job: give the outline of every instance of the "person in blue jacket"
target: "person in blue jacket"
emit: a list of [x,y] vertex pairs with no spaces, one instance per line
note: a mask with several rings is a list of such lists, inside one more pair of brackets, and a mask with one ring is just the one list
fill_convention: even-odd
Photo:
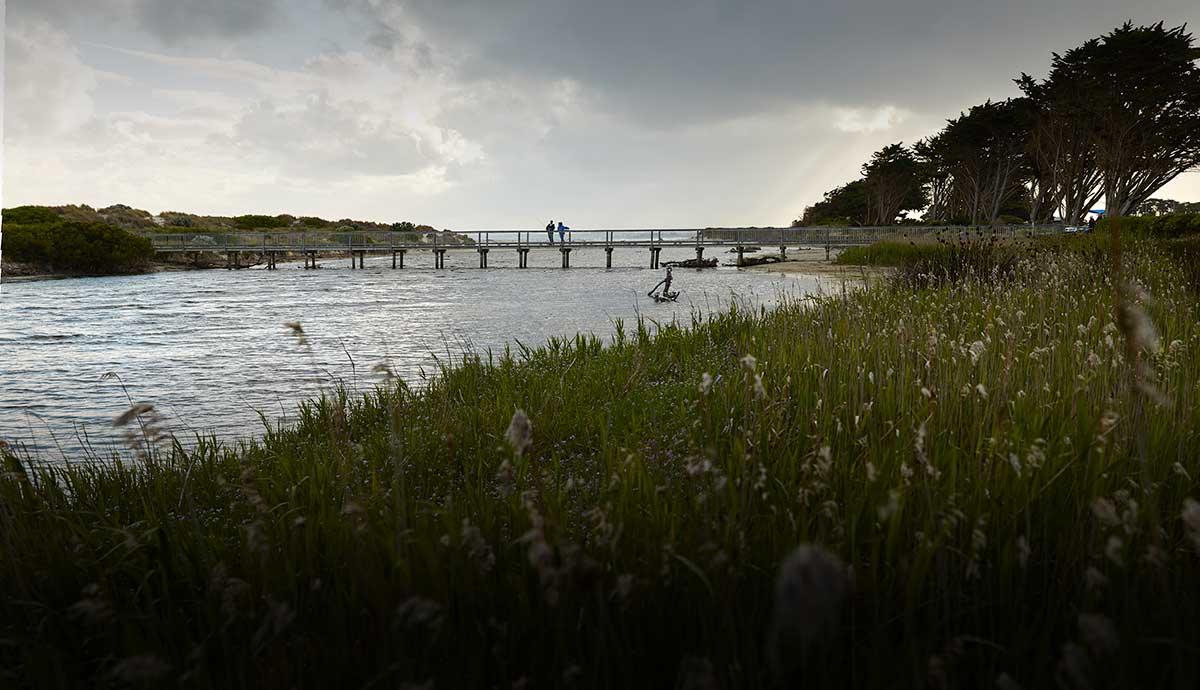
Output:
[[563,222],[559,221],[557,225],[557,230],[559,235],[560,243],[565,242],[565,235],[569,228]]

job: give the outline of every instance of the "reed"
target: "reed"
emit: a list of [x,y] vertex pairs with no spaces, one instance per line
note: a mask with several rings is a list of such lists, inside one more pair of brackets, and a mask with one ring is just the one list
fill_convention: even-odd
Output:
[[[204,437],[188,448],[156,436],[122,461],[41,467],[7,449],[0,486],[0,683],[37,687],[158,684],[182,687],[766,687],[974,687],[1193,686],[1200,678],[1200,465],[1200,310],[1180,267],[1151,243],[1125,247],[1123,273],[1138,289],[1116,290],[1104,259],[1079,250],[1023,248],[1002,281],[973,270],[923,284],[899,280],[765,310],[737,308],[686,324],[617,324],[610,344],[585,335],[494,353],[465,354],[418,391],[394,380],[370,393],[335,392],[303,405],[293,428],[265,428],[261,440],[232,447]],[[1115,319],[1114,294],[1126,295],[1140,334],[1134,341]]]

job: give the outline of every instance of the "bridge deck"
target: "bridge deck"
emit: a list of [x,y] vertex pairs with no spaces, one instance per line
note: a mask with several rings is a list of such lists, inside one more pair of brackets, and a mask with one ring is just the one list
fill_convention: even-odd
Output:
[[[788,246],[840,247],[868,244],[882,239],[915,237],[945,231],[962,232],[962,227],[889,226],[855,228],[835,227],[724,229],[570,230],[563,243],[556,233],[553,242],[537,231],[497,230],[454,233],[453,241],[439,240],[439,232],[428,236],[431,241],[414,241],[412,232],[366,232],[332,233],[324,232],[144,233],[158,253],[199,252],[350,252],[435,251],[554,248],[626,248]],[[1026,232],[1045,233],[1052,228],[1024,226],[997,226],[984,231],[1010,235]]]

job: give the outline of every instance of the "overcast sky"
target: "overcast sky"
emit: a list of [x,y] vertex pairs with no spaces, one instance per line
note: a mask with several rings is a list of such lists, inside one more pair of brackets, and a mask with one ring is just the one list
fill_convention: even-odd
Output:
[[[918,140],[971,104],[1016,94],[1011,79],[1023,71],[1043,77],[1052,51],[1066,50],[1127,20],[1200,25],[1197,0],[929,0],[878,2],[839,0],[8,0],[5,33],[4,205],[82,203],[218,214],[283,212],[390,221],[405,219],[454,229],[536,227],[555,217],[578,227],[681,227],[787,223],[829,188],[852,179],[869,153],[890,142]],[[1187,173],[1158,195],[1200,201],[1200,173]]]

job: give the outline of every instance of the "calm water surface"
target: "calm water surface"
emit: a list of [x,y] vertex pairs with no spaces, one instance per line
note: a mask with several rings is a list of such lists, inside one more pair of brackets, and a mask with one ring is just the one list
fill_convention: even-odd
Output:
[[[660,322],[726,307],[731,300],[770,305],[786,293],[793,296],[822,289],[818,279],[723,268],[705,271],[677,270],[675,284],[682,292],[678,305],[655,305],[645,294],[664,272],[631,267],[648,263],[647,250],[615,250],[613,271],[600,270],[605,256],[595,249],[573,252],[571,271],[558,268],[558,251],[533,251],[529,269],[516,271],[516,252],[492,251],[488,270],[478,270],[475,252],[450,252],[446,271],[434,271],[432,254],[409,253],[406,270],[390,270],[390,257],[367,258],[367,270],[350,270],[348,259],[325,259],[320,270],[306,271],[298,264],[281,264],[280,270],[203,271],[11,284],[0,287],[0,439],[20,442],[45,461],[77,456],[85,435],[93,449],[104,452],[119,442],[111,421],[133,402],[154,404],[171,431],[183,438],[210,431],[225,439],[251,437],[261,431],[260,411],[273,421],[288,421],[298,401],[316,396],[340,382],[365,390],[381,379],[371,368],[382,363],[413,384],[450,354],[503,348],[506,343],[542,344],[549,336],[589,333],[609,337],[616,319],[632,322],[639,313]],[[301,322],[310,342],[306,349],[282,324]],[[663,260],[690,258],[690,249],[664,249]]]

